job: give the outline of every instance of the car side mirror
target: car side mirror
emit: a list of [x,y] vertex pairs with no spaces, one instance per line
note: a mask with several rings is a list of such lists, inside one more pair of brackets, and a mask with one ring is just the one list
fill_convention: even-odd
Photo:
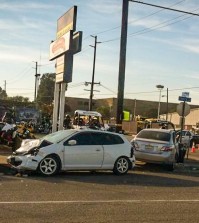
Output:
[[69,140],[68,143],[68,145],[72,146],[77,144],[77,141],[75,140]]

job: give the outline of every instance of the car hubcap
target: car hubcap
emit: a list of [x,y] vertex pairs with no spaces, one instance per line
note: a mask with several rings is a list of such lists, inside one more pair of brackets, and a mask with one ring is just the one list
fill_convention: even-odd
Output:
[[47,158],[43,160],[40,165],[40,168],[43,173],[49,175],[47,174],[51,174],[54,173],[55,169],[56,171],[57,165],[54,159],[50,158]]
[[122,158],[118,160],[117,165],[117,170],[121,173],[127,172],[125,171],[128,170],[128,161],[126,159]]

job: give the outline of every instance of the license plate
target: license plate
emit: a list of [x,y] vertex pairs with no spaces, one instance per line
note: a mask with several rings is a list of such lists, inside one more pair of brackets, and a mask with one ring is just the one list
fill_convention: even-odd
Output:
[[145,149],[148,150],[153,150],[154,148],[154,146],[150,145],[145,145]]

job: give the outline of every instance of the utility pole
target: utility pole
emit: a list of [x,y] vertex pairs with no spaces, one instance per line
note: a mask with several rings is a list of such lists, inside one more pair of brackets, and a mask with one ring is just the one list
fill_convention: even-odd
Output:
[[134,110],[133,119],[135,122],[136,118],[136,106],[137,102],[136,104],[136,99],[134,99]]
[[122,123],[123,109],[124,91],[125,75],[126,57],[126,53],[127,37],[128,19],[128,10],[129,0],[123,0],[122,13],[122,20],[121,31],[120,50],[120,57],[119,66],[118,85],[117,106],[116,123],[116,132],[120,132],[122,129]]
[[34,101],[36,101],[36,96],[37,82],[37,68],[38,64],[39,63],[35,62],[35,86],[34,97]]
[[168,121],[168,96],[169,98],[168,93],[168,87],[167,90],[167,101],[166,112],[167,110],[166,115],[166,121]]
[[89,111],[92,111],[92,107],[93,93],[94,84],[96,83],[94,83],[95,69],[96,54],[96,49],[97,43],[101,43],[102,42],[97,42],[97,36],[93,36],[91,34],[91,37],[93,37],[95,40],[94,46],[90,45],[90,46],[94,48],[94,52],[93,67],[92,77],[91,86],[90,94],[89,107]]
[[34,97],[34,101],[36,101],[37,93],[38,81],[38,77],[41,75],[37,73],[38,63],[39,62],[35,62],[35,88]]
[[6,93],[6,79],[4,82],[4,90]]
[[[100,82],[87,82],[86,80],[85,85],[86,86],[90,85],[89,84],[93,85],[93,88],[90,90],[84,89],[86,91],[90,91],[90,95],[91,95],[91,91],[92,89],[92,95],[93,97],[93,92],[95,91],[100,92],[98,90],[94,90],[94,84],[95,85],[100,85]],[[90,112],[92,110],[92,106],[90,102],[91,101],[89,97],[89,108],[88,108]],[[91,105],[91,110],[90,108]],[[91,97],[92,96],[90,96],[90,97]],[[92,101],[93,101],[93,100],[92,99]],[[92,104],[93,104],[93,103],[92,102]]]

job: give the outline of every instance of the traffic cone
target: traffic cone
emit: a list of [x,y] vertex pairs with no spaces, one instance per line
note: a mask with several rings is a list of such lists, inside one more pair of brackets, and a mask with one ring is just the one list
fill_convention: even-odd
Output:
[[192,153],[196,152],[195,151],[195,143],[193,142],[191,150]]

